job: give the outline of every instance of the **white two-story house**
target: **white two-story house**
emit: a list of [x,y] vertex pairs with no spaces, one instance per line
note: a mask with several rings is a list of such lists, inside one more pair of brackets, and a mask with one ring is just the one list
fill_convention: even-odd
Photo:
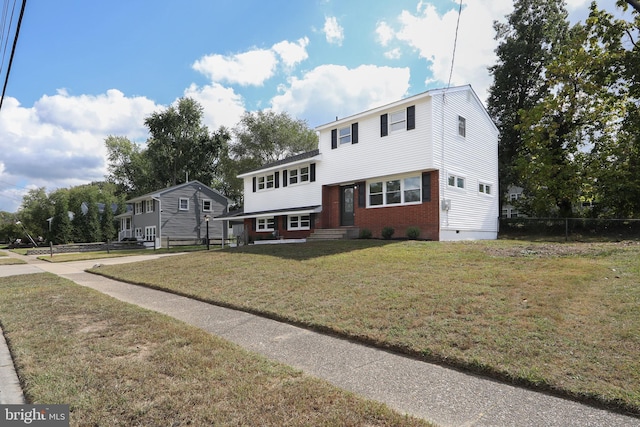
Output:
[[[244,182],[244,211],[234,215],[234,220],[243,220],[247,232],[255,240],[275,235],[286,238],[302,238],[328,230],[341,230],[355,238],[365,228],[375,237],[381,237],[383,228],[392,227],[395,231],[393,237],[405,237],[409,228],[420,229],[420,238],[434,240],[497,239],[499,214],[498,161],[498,131],[473,89],[469,85],[445,89],[432,90],[317,127],[319,146],[317,150],[292,157],[240,175]],[[219,220],[231,218],[222,215]]]

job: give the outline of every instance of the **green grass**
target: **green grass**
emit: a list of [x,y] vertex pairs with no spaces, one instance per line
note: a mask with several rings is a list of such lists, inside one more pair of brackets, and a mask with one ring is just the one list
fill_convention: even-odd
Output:
[[101,251],[81,252],[67,253],[58,253],[53,255],[53,257],[46,255],[38,256],[38,259],[50,262],[67,262],[88,260],[123,257],[138,255],[147,255],[188,252],[201,251],[206,250],[206,247],[199,245],[201,246],[189,246],[173,247],[169,249],[164,248],[155,250],[145,249],[136,249]]
[[423,358],[513,381],[640,413],[640,251],[638,242],[573,244],[517,242],[501,240],[488,242],[398,242],[364,241],[318,242],[296,245],[252,246],[213,252],[202,252],[134,264],[100,267],[97,272],[122,280],[168,290],[200,299],[257,313],[349,337]]
[[397,414],[381,404],[365,400],[287,366],[266,360],[235,345],[169,317],[119,301],[51,274],[33,274],[0,279],[0,317],[28,403],[38,404],[70,404],[72,426],[102,425],[107,426],[204,426],[208,425],[225,426],[328,426],[428,426],[425,422]]
[[10,265],[25,264],[26,262],[22,260],[14,258],[10,258],[6,252],[0,251],[0,265]]

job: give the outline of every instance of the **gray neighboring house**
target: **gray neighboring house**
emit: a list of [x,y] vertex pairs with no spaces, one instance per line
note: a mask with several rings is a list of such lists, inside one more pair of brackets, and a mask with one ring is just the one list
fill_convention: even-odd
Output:
[[[215,190],[198,181],[191,181],[186,183],[156,191],[127,200],[127,212],[115,217],[121,222],[118,237],[119,241],[134,238],[141,241],[152,242],[157,248],[166,245],[167,239],[187,239],[200,240],[206,238],[207,218],[211,219],[215,216],[227,213],[230,200]],[[218,221],[209,221],[209,239],[227,239],[226,225]]]

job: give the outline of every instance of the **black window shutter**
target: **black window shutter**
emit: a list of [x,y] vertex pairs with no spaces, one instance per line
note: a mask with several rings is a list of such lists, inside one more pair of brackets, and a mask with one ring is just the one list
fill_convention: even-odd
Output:
[[332,149],[336,149],[337,147],[337,129],[333,129],[331,132],[331,147]]
[[285,187],[288,185],[288,172],[287,170],[283,170],[283,173],[282,186]]
[[351,126],[351,132],[352,144],[357,144],[358,142],[358,123],[353,123]]
[[409,130],[415,129],[415,106],[412,106],[408,107],[406,112],[407,116],[406,129]]
[[310,166],[310,182],[315,182],[316,178],[316,165],[315,163],[311,163]]
[[357,182],[358,194],[358,207],[361,208],[365,208],[366,206],[366,183],[364,182],[359,182],[358,184]]
[[431,176],[430,172],[423,172],[422,175],[422,202],[430,202],[431,200]]
[[256,218],[252,218],[251,221],[251,227],[252,231],[255,231],[256,229],[256,223],[257,219]]
[[275,216],[274,219],[274,230],[278,230],[279,228],[279,221],[280,217],[279,216]]
[[279,188],[279,182],[280,174],[277,170],[274,174],[274,184],[275,188]]
[[388,114],[384,114],[380,116],[380,137],[384,137],[388,135]]
[[253,192],[256,192],[257,188],[257,178],[255,177],[253,177]]

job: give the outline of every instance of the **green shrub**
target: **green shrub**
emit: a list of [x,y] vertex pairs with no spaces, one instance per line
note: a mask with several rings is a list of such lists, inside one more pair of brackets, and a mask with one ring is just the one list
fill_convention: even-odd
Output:
[[386,240],[387,240],[391,239],[395,231],[394,228],[390,227],[384,227],[382,230],[382,237]]
[[414,240],[418,238],[420,234],[420,229],[417,227],[414,226],[412,227],[407,228],[406,232],[406,236],[410,239]]
[[364,228],[360,230],[359,237],[361,239],[370,239],[372,238],[372,234],[371,230],[367,229],[368,228]]

